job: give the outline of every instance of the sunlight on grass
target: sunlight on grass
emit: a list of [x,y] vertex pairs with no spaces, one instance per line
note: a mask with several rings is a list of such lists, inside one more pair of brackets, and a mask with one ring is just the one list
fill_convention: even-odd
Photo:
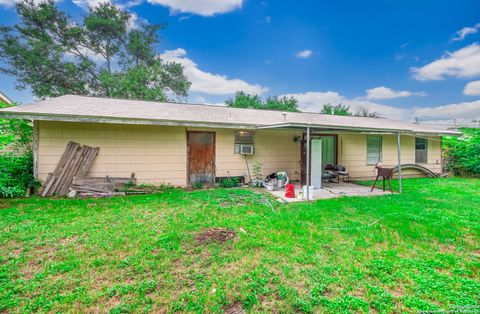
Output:
[[[244,309],[259,312],[409,312],[478,305],[480,301],[480,241],[480,181],[467,179],[404,179],[404,193],[377,197],[351,197],[283,205],[274,203],[274,210],[262,203],[263,196],[249,190],[225,189],[195,191],[169,190],[161,194],[100,199],[79,200],[38,198],[3,201],[0,205],[1,226],[0,245],[0,311],[25,312],[51,311],[106,312],[118,313],[152,311],[222,312],[233,304],[240,304]],[[224,243],[210,242],[202,244],[195,241],[196,235],[204,229],[225,227],[236,232],[235,238]]]

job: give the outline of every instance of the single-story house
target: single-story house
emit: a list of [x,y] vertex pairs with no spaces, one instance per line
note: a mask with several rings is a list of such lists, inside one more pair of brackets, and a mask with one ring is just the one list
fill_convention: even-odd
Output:
[[3,103],[10,104],[14,102],[5,94],[1,91],[0,92],[0,103]]
[[[374,165],[379,162],[386,166],[395,166],[399,164],[420,164],[437,174],[442,172],[441,135],[459,135],[455,132],[388,119],[351,116],[340,116],[311,113],[243,109],[220,106],[113,99],[68,95],[1,110],[1,117],[31,119],[34,124],[34,160],[36,176],[43,181],[54,170],[68,142],[72,141],[101,148],[88,175],[126,177],[135,172],[138,182],[187,186],[197,181],[210,182],[216,177],[245,176],[247,180],[255,162],[261,163],[263,176],[281,170],[286,171],[290,179],[302,183],[318,181],[324,167],[328,163],[344,165],[353,179],[367,179],[375,176]],[[402,176],[411,176],[421,174],[412,169],[405,169]]]

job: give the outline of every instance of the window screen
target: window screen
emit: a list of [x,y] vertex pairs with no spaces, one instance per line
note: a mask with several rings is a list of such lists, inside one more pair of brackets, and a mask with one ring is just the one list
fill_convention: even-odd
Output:
[[240,152],[240,145],[253,145],[254,143],[254,132],[250,131],[237,131],[235,132],[234,147],[234,152],[237,154],[241,153]]
[[367,164],[375,164],[379,162],[381,162],[382,156],[382,137],[380,136],[367,136]]
[[428,143],[427,139],[420,138],[416,138],[415,143],[415,162],[418,163],[427,163],[428,157]]

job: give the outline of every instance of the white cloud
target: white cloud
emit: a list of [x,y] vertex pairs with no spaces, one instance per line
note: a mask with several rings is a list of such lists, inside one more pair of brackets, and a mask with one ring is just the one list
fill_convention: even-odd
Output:
[[479,23],[472,27],[465,27],[456,32],[455,36],[452,39],[452,41],[462,41],[464,40],[466,36],[477,33],[480,28],[480,23]]
[[463,93],[470,96],[480,95],[480,81],[471,81],[473,82],[469,82],[465,87]]
[[456,119],[471,120],[476,117],[480,117],[480,100],[475,101],[451,104],[434,107],[427,107],[414,109],[412,112],[413,116],[421,118],[423,120],[441,120]]
[[351,111],[355,112],[360,109],[365,108],[372,112],[376,112],[378,116],[398,120],[403,120],[412,123],[415,117],[422,123],[446,124],[453,125],[454,121],[459,124],[467,125],[471,125],[473,120],[480,120],[480,100],[432,107],[414,108],[397,108],[392,106],[379,104],[371,101],[367,101],[360,98],[348,98],[343,96],[336,92],[330,91],[325,92],[311,92],[291,94],[285,95],[294,97],[299,101],[299,110],[309,112],[320,112],[323,105],[329,103],[334,105],[339,104],[350,106]]
[[87,9],[90,7],[96,7],[103,3],[109,3],[112,1],[108,0],[72,0],[73,3],[78,6],[83,8]]
[[307,58],[311,57],[311,56],[313,52],[312,50],[306,49],[307,50],[303,50],[296,53],[295,54],[297,58]]
[[323,105],[329,103],[334,105],[342,103],[343,104],[349,106],[352,111],[355,112],[363,108],[367,109],[371,112],[377,112],[380,116],[398,119],[402,119],[405,113],[404,109],[397,108],[390,106],[383,105],[357,98],[350,99],[339,94],[339,93],[331,91],[325,92],[311,92],[292,94],[285,95],[295,97],[298,101],[300,110],[310,112],[320,112]]
[[170,9],[173,14],[178,13],[190,13],[199,15],[204,16],[212,16],[216,14],[220,14],[230,12],[237,9],[241,8],[243,0],[148,0],[149,3],[153,4],[157,4],[161,5],[166,6]]
[[383,86],[379,86],[381,87],[377,87],[370,89],[366,90],[367,96],[364,98],[369,99],[389,99],[405,97],[416,96],[426,96],[426,92],[420,92],[400,91],[396,91],[390,88],[385,87]]
[[440,58],[420,68],[412,68],[413,76],[415,79],[423,81],[432,80],[439,80],[443,79],[447,76],[460,77],[471,77],[480,75],[480,44],[474,43],[452,53],[448,52]]
[[204,71],[202,71],[194,61],[186,57],[187,53],[184,49],[179,48],[174,50],[168,50],[159,56],[165,61],[177,62],[183,65],[185,74],[192,83],[190,91],[195,92],[200,92],[208,94],[223,95],[235,93],[237,91],[242,91],[249,93],[261,94],[269,91],[268,87],[263,87],[258,84],[252,84],[240,79],[231,79],[224,75],[216,74]]

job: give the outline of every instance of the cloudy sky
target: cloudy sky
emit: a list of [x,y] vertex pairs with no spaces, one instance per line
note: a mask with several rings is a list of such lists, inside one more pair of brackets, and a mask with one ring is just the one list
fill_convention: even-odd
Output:
[[[480,0],[382,0],[360,1],[214,0],[57,0],[60,6],[73,16],[81,16],[89,6],[105,1],[110,1],[129,9],[136,19],[155,23],[168,23],[168,28],[161,33],[162,40],[159,50],[163,59],[181,62],[192,84],[189,102],[219,104],[239,90],[262,95],[292,95],[298,98],[301,110],[318,112],[324,103],[343,103],[353,108],[366,107],[382,116],[412,121],[416,116],[421,122],[436,123],[470,123],[474,120],[480,120],[480,14]],[[26,103],[33,99],[29,91],[15,91],[13,78],[0,75],[1,89],[14,100]],[[0,24],[14,24],[17,20],[12,0],[0,0]]]

